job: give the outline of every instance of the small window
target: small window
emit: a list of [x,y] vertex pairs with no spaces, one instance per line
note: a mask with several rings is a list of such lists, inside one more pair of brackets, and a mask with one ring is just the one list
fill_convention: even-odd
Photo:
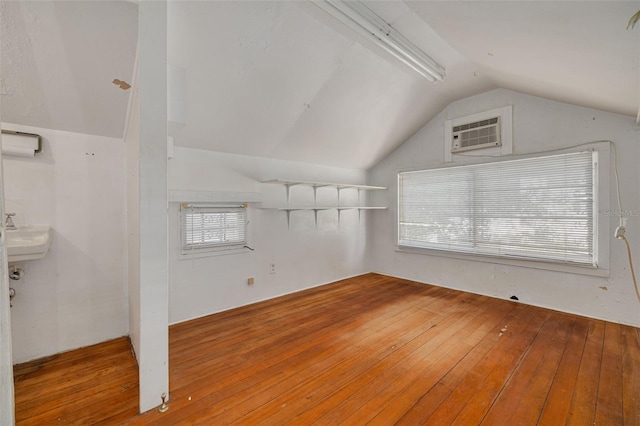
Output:
[[181,238],[182,256],[194,256],[212,254],[218,252],[241,249],[247,245],[247,221],[246,208],[242,206],[215,206],[181,205]]
[[540,260],[597,267],[597,235],[595,215],[597,208],[596,180],[597,152],[575,153],[411,172],[398,173],[399,191],[398,246],[414,247],[516,259]]

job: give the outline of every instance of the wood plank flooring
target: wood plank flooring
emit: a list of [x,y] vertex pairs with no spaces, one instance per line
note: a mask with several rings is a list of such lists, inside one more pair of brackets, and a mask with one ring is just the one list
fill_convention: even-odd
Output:
[[97,345],[14,366],[16,424],[42,425],[59,424],[94,424],[103,421],[107,424],[113,416],[119,415],[124,419],[136,416],[138,412],[138,368],[127,336]]
[[93,424],[318,425],[425,425],[640,425],[640,341],[638,329],[520,304],[374,274],[369,274],[170,327],[170,408],[166,413],[150,412],[137,416],[137,368],[126,338],[15,367],[17,424]]

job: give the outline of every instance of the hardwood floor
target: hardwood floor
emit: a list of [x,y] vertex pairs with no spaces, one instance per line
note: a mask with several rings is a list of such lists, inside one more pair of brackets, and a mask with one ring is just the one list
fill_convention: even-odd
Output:
[[333,425],[337,424],[464,425],[640,425],[640,350],[638,329],[477,295],[440,288],[374,274],[369,274],[170,327],[170,408],[165,414],[152,411],[136,417],[137,391],[137,368],[125,338],[15,367],[17,424],[154,424]]
[[94,424],[102,421],[106,424],[115,424],[117,420],[110,423],[110,419],[115,416],[121,419],[133,418],[138,412],[138,367],[130,348],[129,339],[125,337],[97,345],[14,366],[15,398],[16,424],[35,425],[66,424]]

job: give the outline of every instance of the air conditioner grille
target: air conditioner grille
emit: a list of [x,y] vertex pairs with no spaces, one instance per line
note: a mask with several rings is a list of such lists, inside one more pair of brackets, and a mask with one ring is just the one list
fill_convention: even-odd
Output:
[[485,126],[494,125],[498,123],[498,117],[493,118],[465,124],[453,127],[453,132],[458,132],[462,130],[467,130]]
[[499,117],[492,118],[464,124],[453,127],[453,137],[452,152],[457,152],[488,147],[500,146],[500,121]]

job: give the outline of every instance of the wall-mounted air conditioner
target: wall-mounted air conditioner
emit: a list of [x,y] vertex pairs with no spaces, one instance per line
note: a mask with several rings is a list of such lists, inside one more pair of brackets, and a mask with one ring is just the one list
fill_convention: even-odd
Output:
[[460,152],[484,148],[501,146],[500,117],[493,117],[488,119],[453,126],[452,131],[452,147],[451,152]]
[[[444,128],[444,156],[445,162],[452,162],[456,154],[471,156],[480,156],[489,155],[493,156],[508,155],[513,152],[512,106],[508,105],[503,107],[446,120]],[[476,154],[475,150],[484,149]]]

